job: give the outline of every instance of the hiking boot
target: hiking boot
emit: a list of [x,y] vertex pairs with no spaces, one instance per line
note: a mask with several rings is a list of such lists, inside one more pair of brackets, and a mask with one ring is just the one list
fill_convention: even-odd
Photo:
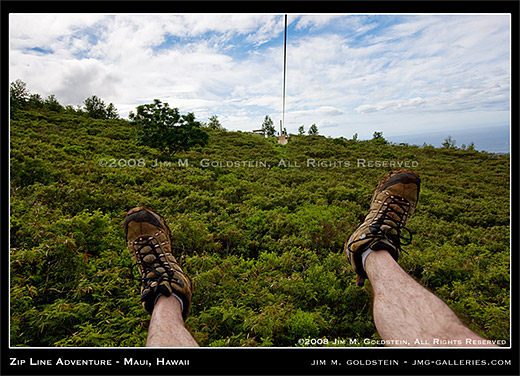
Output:
[[370,209],[363,223],[358,227],[345,244],[344,249],[347,258],[358,275],[357,280],[357,285],[362,286],[368,277],[364,269],[364,260],[372,250],[387,250],[397,262],[401,250],[401,230],[407,230],[409,237],[404,245],[411,243],[411,233],[404,227],[416,208],[420,187],[420,177],[411,170],[400,170],[391,173],[384,177],[377,185],[372,195]]
[[182,314],[185,321],[191,304],[193,289],[191,280],[184,272],[171,253],[170,230],[161,216],[151,209],[146,207],[136,207],[127,213],[124,222],[124,227],[127,244],[133,260],[139,269],[142,283],[141,290],[141,300],[145,309],[151,314],[158,298],[162,295],[168,297],[172,294],[176,295],[182,301]]

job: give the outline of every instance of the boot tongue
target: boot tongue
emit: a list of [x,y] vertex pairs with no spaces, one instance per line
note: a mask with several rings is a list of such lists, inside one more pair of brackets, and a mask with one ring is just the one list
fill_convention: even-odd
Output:
[[398,234],[397,225],[394,227],[384,223],[378,223],[380,224],[371,225],[369,226],[369,230],[370,230],[372,234],[377,234],[384,233],[388,235],[386,236],[392,236],[396,237]]

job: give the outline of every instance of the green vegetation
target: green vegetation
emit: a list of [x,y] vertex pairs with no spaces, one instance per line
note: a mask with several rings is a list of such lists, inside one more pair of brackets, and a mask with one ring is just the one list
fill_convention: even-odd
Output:
[[172,159],[151,146],[136,145],[136,124],[120,119],[97,119],[80,110],[25,105],[30,97],[22,90],[21,104],[13,111],[10,127],[11,164],[10,213],[11,346],[144,346],[149,318],[139,301],[139,285],[125,241],[121,224],[128,209],[144,204],[162,214],[171,227],[175,256],[194,281],[195,292],[187,326],[201,346],[296,346],[300,338],[378,338],[371,314],[370,283],[366,289],[354,286],[356,277],[342,253],[344,242],[366,213],[373,186],[397,162],[413,163],[423,182],[418,208],[408,226],[414,238],[399,262],[406,271],[449,304],[470,328],[492,339],[509,341],[510,273],[510,157],[463,149],[392,145],[380,140],[361,141],[301,135],[291,136],[286,146],[277,145],[276,138],[204,127],[209,136],[208,144],[177,153]]
[[319,132],[317,127],[316,124],[312,124],[309,129],[308,132],[309,135],[318,135]]
[[117,119],[119,116],[116,111],[115,107],[111,102],[107,107],[101,99],[94,95],[93,97],[87,98],[84,102],[86,111],[89,116],[98,119]]
[[180,114],[178,108],[170,108],[168,103],[163,103],[159,100],[155,98],[154,103],[138,106],[135,114],[131,112],[129,116],[137,130],[137,144],[155,148],[170,157],[176,152],[189,150],[191,147],[207,145],[208,135],[202,128],[202,124],[195,120],[195,116],[192,112],[185,115]]
[[202,125],[211,129],[220,130],[225,130],[218,119],[217,115],[214,115],[208,118],[208,120],[209,120],[207,124],[204,124]]
[[445,148],[452,149],[456,148],[456,140],[453,140],[451,136],[448,136],[444,141],[442,144],[442,147]]
[[263,123],[262,124],[262,128],[261,128],[264,132],[265,135],[267,135],[267,137],[271,137],[275,135],[276,134],[276,130],[273,124],[274,124],[272,120],[269,115],[266,115]]
[[[372,142],[380,145],[384,145],[388,143],[387,142],[385,138],[383,136],[383,132],[381,132],[375,131],[373,135]],[[355,136],[356,140],[357,138],[357,133]]]

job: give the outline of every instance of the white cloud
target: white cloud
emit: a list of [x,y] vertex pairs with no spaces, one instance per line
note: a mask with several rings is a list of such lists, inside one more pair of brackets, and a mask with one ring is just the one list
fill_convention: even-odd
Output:
[[12,14],[9,16],[10,28],[10,43],[12,49],[29,48],[36,45],[40,47],[48,47],[59,42],[60,39],[69,37],[76,31],[92,27],[107,17],[94,14]]
[[[31,91],[45,95],[56,94],[61,103],[77,105],[90,95],[97,95],[107,102],[113,102],[124,117],[138,105],[159,98],[184,112],[193,111],[199,118],[216,114],[226,128],[248,130],[258,128],[268,113],[278,125],[282,106],[282,58],[283,17],[274,15],[211,14],[177,15],[106,15],[58,14],[18,15],[10,15],[10,80],[23,79]],[[289,15],[287,91],[286,125],[290,132],[296,132],[298,125],[317,123],[331,135],[348,137],[355,133],[372,135],[375,127],[384,127],[389,133],[403,130],[403,124],[420,124],[412,128],[418,132],[442,118],[443,125],[451,126],[478,121],[475,114],[490,122],[493,117],[482,113],[499,114],[498,118],[509,121],[503,114],[509,110],[510,75],[510,17],[503,15],[469,16],[385,16]],[[36,47],[48,52],[40,53],[29,50]]]
[[[327,15],[303,15],[298,17],[297,17],[296,21],[295,30],[307,30],[305,29],[317,30],[321,29],[328,25],[334,20],[341,18],[341,16]],[[290,22],[292,17],[288,17],[288,22]]]

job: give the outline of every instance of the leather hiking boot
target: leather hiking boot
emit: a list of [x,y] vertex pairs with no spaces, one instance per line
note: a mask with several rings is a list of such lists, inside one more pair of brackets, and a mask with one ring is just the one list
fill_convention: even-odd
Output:
[[368,277],[364,269],[364,260],[371,251],[382,250],[388,251],[397,262],[401,248],[401,230],[407,230],[409,237],[404,245],[411,243],[411,233],[404,227],[416,208],[420,187],[420,177],[411,170],[400,170],[391,173],[384,177],[377,185],[372,195],[370,209],[364,221],[354,232],[345,244],[344,249],[347,258],[357,274],[357,285],[362,286]]
[[124,222],[124,226],[127,245],[133,259],[139,270],[141,277],[141,300],[145,309],[151,314],[155,304],[160,295],[169,296],[173,293],[182,300],[182,314],[185,321],[190,307],[193,287],[191,280],[183,271],[171,252],[170,231],[167,225],[161,216],[151,209],[146,207],[136,207],[127,213]]

